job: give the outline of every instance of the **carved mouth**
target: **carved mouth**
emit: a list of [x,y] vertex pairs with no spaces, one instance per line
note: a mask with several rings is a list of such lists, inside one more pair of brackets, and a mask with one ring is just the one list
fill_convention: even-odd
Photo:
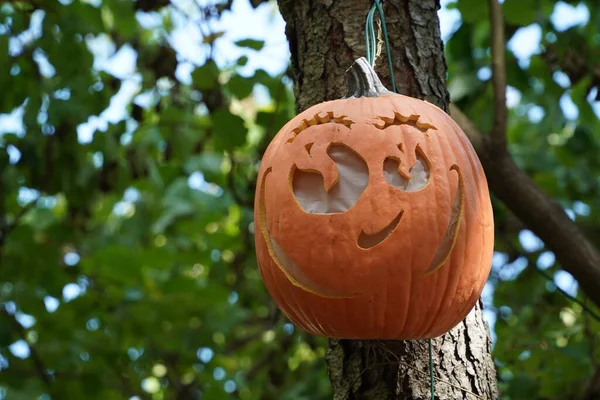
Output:
[[358,246],[363,249],[369,249],[381,243],[391,235],[394,230],[398,225],[402,217],[403,211],[400,211],[398,215],[385,227],[380,231],[373,234],[368,234],[363,231],[359,234],[357,241]]
[[[450,256],[457,241],[464,212],[464,205],[465,201],[464,194],[464,185],[461,173],[455,164],[449,170],[457,172],[458,181],[458,185],[455,196],[452,211],[445,234],[432,259],[429,266],[425,272],[426,275],[432,274],[444,265]],[[362,230],[357,241],[358,246],[363,249],[369,249],[374,247],[386,240],[393,232],[400,222],[403,212],[402,210],[385,228],[373,234],[367,234]]]

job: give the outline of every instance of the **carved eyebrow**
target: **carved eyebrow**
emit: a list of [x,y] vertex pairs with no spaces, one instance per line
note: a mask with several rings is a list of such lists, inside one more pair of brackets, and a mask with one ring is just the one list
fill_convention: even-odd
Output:
[[341,124],[349,128],[355,122],[348,119],[346,115],[337,116],[332,112],[328,112],[324,115],[319,115],[319,113],[315,114],[312,118],[308,119],[303,119],[301,123],[297,127],[292,130],[292,137],[286,141],[289,143],[293,143],[297,137],[299,133],[303,131],[312,126],[324,124],[329,123],[334,123]]
[[395,111],[394,117],[390,118],[391,117],[378,116],[377,118],[383,121],[383,125],[373,125],[377,128],[383,130],[390,126],[399,125],[410,125],[420,130],[421,132],[426,133],[430,129],[437,130],[437,128],[429,123],[421,120],[420,115],[416,114],[412,114],[408,117],[396,112]]

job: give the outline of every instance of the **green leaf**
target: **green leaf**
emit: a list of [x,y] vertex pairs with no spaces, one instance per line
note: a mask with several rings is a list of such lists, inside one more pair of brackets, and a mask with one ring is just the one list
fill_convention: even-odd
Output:
[[228,89],[233,95],[239,99],[244,99],[251,95],[254,85],[254,80],[251,78],[246,78],[236,74],[230,78],[227,84]]
[[81,262],[85,270],[92,274],[100,274],[105,279],[122,284],[127,283],[129,284],[139,282],[140,274],[141,260],[140,256],[142,255],[140,249],[133,249],[128,247],[114,245],[97,251],[88,259]]
[[214,140],[215,148],[222,151],[225,150],[229,151],[244,144],[246,140],[247,129],[242,118],[225,109],[218,109],[212,115],[214,127]]
[[459,0],[457,6],[461,14],[463,21],[468,22],[477,22],[481,21],[482,17],[487,19],[488,13],[488,2],[479,0]]
[[7,394],[6,395],[5,399],[20,400],[28,400],[36,398],[42,398],[41,394],[39,397],[37,396],[43,392],[42,390],[38,391],[33,388],[25,388],[27,389],[20,390],[10,389],[3,393]]
[[244,66],[246,65],[248,61],[248,57],[246,56],[242,56],[237,60],[236,64],[239,66]]
[[138,27],[133,8],[130,3],[119,0],[106,0],[103,2],[102,13],[106,25],[108,19],[113,23],[115,28],[124,39],[129,39],[133,37]]
[[264,46],[265,42],[263,40],[249,39],[243,39],[245,40],[240,40],[235,42],[236,46],[248,48],[258,51],[261,50]]
[[265,111],[261,111],[257,113],[256,122],[263,127],[266,133],[270,138],[274,136],[291,118],[290,114],[285,110],[280,110],[278,111],[269,112]]
[[502,6],[506,22],[512,24],[526,26],[534,23],[536,18],[537,0],[505,0]]
[[213,89],[217,87],[218,83],[219,72],[220,72],[216,64],[213,60],[208,60],[205,64],[195,69],[192,73],[192,79],[195,87],[201,90]]
[[481,83],[475,74],[455,74],[449,82],[448,85],[448,90],[453,101],[460,101],[463,97],[468,96],[474,92],[481,84]]
[[221,153],[209,152],[203,152],[205,153],[188,158],[184,165],[185,170],[187,173],[191,173],[195,171],[202,171],[204,174],[206,179],[210,180],[214,180],[216,176],[221,175],[221,166],[224,157]]

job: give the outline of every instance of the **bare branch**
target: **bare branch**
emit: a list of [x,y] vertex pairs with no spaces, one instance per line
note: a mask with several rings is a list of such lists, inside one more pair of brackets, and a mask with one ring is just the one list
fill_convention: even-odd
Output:
[[[590,317],[588,313],[583,313],[584,325],[583,332],[589,343],[589,355],[592,362],[594,366],[600,366],[598,360],[596,349],[596,332],[592,329],[591,324]],[[583,302],[587,307],[588,301],[588,296],[584,296]]]
[[458,107],[451,103],[449,107],[450,114],[452,118],[461,128],[467,136],[478,154],[483,151],[484,145],[484,138],[477,128],[473,123]]
[[[545,61],[552,72],[557,71],[565,73],[568,77],[573,87],[584,79],[589,78],[589,83],[586,89],[585,96],[589,95],[593,88],[600,88],[600,62],[592,56],[593,52],[588,48],[587,44],[583,39],[576,36],[560,39],[563,34],[559,34],[559,42],[567,42],[571,45],[562,51],[557,43],[545,43],[545,51],[541,54],[541,58]],[[594,101],[600,100],[600,91],[597,91]]]
[[582,400],[591,400],[598,399],[600,395],[600,367],[598,367],[589,382]]
[[500,151],[506,148],[507,106],[506,105],[506,91],[507,81],[506,74],[504,24],[502,10],[501,6],[497,0],[489,0],[489,6],[491,29],[492,78],[494,103],[494,118],[493,129],[491,135],[491,140],[496,151]]

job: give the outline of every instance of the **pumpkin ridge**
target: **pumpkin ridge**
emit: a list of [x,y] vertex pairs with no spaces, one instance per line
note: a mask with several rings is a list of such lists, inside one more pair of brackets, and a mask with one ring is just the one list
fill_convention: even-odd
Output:
[[[467,158],[473,171],[475,171],[474,178],[477,188],[478,198],[477,196],[478,215],[485,214],[484,209],[487,202],[481,196],[487,192],[487,181],[481,179],[483,169],[479,160],[475,155],[474,151],[466,151],[467,148],[472,148],[472,144],[462,132],[458,126],[450,116],[446,115],[453,125],[455,133],[463,147],[463,152],[467,153]],[[477,222],[481,227],[482,233],[480,234],[484,237],[486,228],[491,228],[492,239],[494,234],[493,227],[493,216],[491,223],[485,224],[480,218]],[[473,282],[481,282],[480,278],[482,274],[488,275],[491,268],[491,259],[486,268],[479,268],[478,273]],[[485,281],[479,287],[474,285],[468,298],[470,299],[474,293],[480,293],[485,285]],[[481,248],[479,254],[476,264],[481,266],[484,259],[484,248]],[[468,314],[470,301],[466,301],[461,311],[462,314]],[[490,207],[492,205],[488,203]]]
[[[415,276],[413,273],[412,269],[408,268],[407,267],[406,272],[408,275],[407,279],[408,283],[408,288],[406,297],[402,303],[405,306],[400,315],[404,317],[404,318],[397,332],[402,333],[405,331],[408,322],[410,318],[409,311],[411,308],[411,302],[413,295],[413,290],[415,286],[414,280]],[[412,252],[410,252],[410,259],[408,263],[411,266],[413,256]],[[406,240],[412,241],[410,235]],[[406,339],[406,334],[401,337]]]
[[[453,309],[454,300],[446,304],[443,299],[454,298],[456,292],[460,286],[461,279],[464,269],[464,263],[454,261],[455,253],[454,247],[459,239],[459,235],[457,235],[450,255],[449,261],[451,266],[443,279],[444,285],[441,300],[435,304],[430,305],[430,311],[433,317],[429,320],[425,320],[421,328],[425,328],[422,334],[430,336],[434,326],[445,326],[448,319],[454,319],[451,314],[446,313],[447,308]],[[453,148],[451,144],[445,144],[452,141],[455,135],[441,135],[438,140],[446,142],[442,147],[448,148],[452,154],[454,159],[460,159],[466,157],[464,149],[461,148],[457,149]],[[462,233],[463,237],[470,237],[467,216],[463,209],[463,215],[460,220],[465,229]],[[468,246],[463,246],[461,255],[456,259],[465,261],[468,251]],[[462,172],[457,171],[460,186],[460,180],[462,177],[462,192],[465,193],[465,177]],[[439,274],[435,275],[439,278]],[[443,114],[444,118],[447,115]]]

